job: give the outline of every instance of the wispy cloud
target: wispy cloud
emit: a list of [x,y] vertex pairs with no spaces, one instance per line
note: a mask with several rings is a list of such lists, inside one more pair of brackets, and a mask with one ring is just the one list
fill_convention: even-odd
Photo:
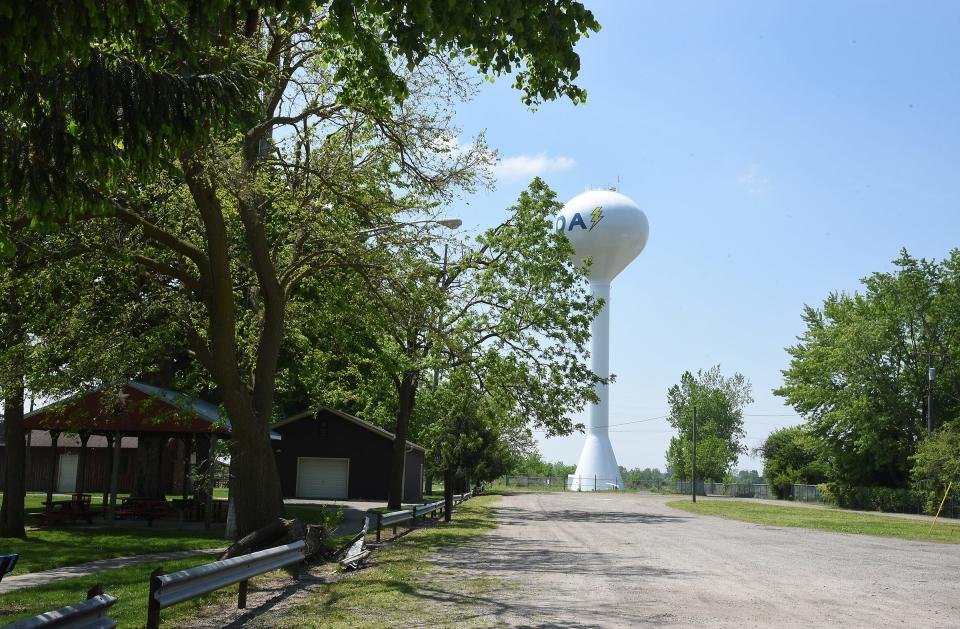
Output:
[[769,178],[760,174],[759,167],[755,164],[750,164],[744,172],[737,177],[737,184],[751,195],[762,196],[769,190],[770,184]]
[[576,161],[570,157],[560,155],[550,156],[545,153],[539,153],[531,155],[520,155],[507,157],[498,161],[494,169],[494,173],[497,178],[512,180],[527,179],[553,172],[563,171],[571,169],[576,166]]

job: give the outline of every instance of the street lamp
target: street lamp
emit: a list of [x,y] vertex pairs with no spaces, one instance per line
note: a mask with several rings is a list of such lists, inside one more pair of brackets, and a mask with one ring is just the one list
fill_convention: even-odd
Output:
[[455,218],[428,219],[397,223],[390,224],[367,229],[357,232],[357,237],[362,241],[372,236],[402,227],[417,225],[438,225],[452,230],[460,227],[463,223],[462,219],[454,217]]

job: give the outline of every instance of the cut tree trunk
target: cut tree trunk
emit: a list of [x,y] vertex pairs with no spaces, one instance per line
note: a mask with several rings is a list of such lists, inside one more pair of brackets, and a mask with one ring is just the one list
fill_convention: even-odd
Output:
[[277,546],[284,545],[307,537],[307,527],[297,519],[289,520],[277,518],[258,530],[252,532],[231,545],[220,558],[227,559],[238,556]]

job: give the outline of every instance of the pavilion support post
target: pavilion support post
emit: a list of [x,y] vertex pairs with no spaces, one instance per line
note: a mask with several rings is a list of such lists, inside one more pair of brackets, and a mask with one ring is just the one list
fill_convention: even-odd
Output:
[[111,526],[115,526],[116,507],[119,476],[119,463],[121,451],[122,439],[122,433],[116,430],[113,435],[113,447],[111,471],[110,476],[109,503],[107,507],[108,516]]
[[79,434],[81,445],[78,462],[78,467],[74,492],[78,494],[83,493],[85,485],[84,481],[87,467],[87,446],[90,435],[88,431],[80,431]]
[[211,434],[209,438],[209,448],[207,460],[207,482],[206,505],[204,516],[204,524],[206,531],[211,528],[213,512],[213,506],[215,479],[215,456],[216,434]]
[[182,497],[185,502],[188,499],[190,494],[191,462],[191,453],[193,440],[191,435],[187,434],[181,438],[184,445],[183,479],[182,492]]
[[[24,455],[24,468],[25,472],[24,479],[24,495],[26,495],[27,489],[31,481],[31,469],[32,471],[31,462],[31,454],[32,430],[25,430],[26,436],[26,449]],[[31,401],[31,410],[32,408],[32,399]]]
[[54,430],[50,430],[49,433],[51,437],[51,453],[50,474],[48,486],[46,510],[51,512],[53,496],[56,490],[58,457],[58,439],[61,431]]
[[110,480],[112,476],[113,462],[112,454],[114,439],[113,433],[108,432],[105,435],[107,442],[107,473],[103,480],[103,494],[102,498],[103,512],[103,517],[107,518],[107,505],[109,504],[110,488]]

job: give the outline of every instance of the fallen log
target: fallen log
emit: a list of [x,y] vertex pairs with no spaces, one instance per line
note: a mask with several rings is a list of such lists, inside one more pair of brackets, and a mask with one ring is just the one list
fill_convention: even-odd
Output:
[[226,559],[305,539],[308,531],[306,526],[297,519],[289,520],[278,518],[278,519],[249,534],[228,547],[220,559]]

